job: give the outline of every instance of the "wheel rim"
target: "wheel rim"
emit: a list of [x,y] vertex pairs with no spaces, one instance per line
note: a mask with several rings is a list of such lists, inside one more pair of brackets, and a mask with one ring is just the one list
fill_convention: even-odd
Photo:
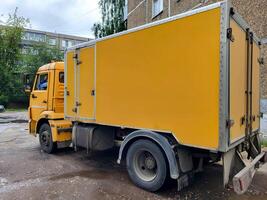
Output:
[[50,144],[50,133],[46,130],[42,132],[41,135],[41,141],[43,145],[48,147]]
[[133,163],[134,170],[138,176],[140,178],[145,181],[151,181],[155,179],[157,175],[158,170],[157,165],[156,159],[154,157],[151,153],[145,150],[140,150],[136,152],[134,156]]

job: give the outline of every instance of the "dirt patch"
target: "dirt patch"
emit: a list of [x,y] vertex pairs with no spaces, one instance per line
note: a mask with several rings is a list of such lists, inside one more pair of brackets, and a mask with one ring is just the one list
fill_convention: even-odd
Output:
[[156,193],[151,193],[143,190],[135,186],[130,180],[127,174],[126,167],[116,163],[118,152],[117,147],[109,151],[99,152],[90,152],[88,155],[85,150],[80,149],[76,152],[70,148],[60,150],[55,154],[46,154],[40,150],[38,138],[34,137],[27,132],[27,124],[23,123],[0,124],[0,199],[11,200],[16,199],[31,199],[35,200],[44,199],[97,199],[101,200],[106,199],[148,199],[152,200],[157,199],[187,199],[220,200],[228,199],[231,200],[267,200],[267,165],[263,166],[256,174],[251,186],[246,194],[239,196],[235,194],[232,187],[222,188],[222,167],[218,164],[208,166],[203,172],[196,175],[194,183],[180,192],[177,192],[177,186],[175,181],[169,180],[165,186],[161,190]]

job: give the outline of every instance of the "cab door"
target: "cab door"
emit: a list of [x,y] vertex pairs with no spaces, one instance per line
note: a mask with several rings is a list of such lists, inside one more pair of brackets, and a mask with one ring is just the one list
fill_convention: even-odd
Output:
[[31,119],[34,121],[38,121],[40,114],[48,109],[48,93],[49,79],[49,75],[48,71],[44,71],[46,72],[40,72],[36,75],[35,80],[34,86],[31,93],[30,98],[30,109]]

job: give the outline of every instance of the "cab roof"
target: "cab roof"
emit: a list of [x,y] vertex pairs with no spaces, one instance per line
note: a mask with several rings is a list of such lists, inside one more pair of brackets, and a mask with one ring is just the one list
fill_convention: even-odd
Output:
[[38,72],[42,71],[55,70],[64,70],[64,62],[54,62],[41,66],[38,70]]

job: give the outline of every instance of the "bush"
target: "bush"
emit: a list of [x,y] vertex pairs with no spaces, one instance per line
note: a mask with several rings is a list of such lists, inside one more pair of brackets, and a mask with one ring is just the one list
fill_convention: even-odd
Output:
[[2,95],[0,93],[0,105],[2,105],[6,107],[8,103],[8,96]]

